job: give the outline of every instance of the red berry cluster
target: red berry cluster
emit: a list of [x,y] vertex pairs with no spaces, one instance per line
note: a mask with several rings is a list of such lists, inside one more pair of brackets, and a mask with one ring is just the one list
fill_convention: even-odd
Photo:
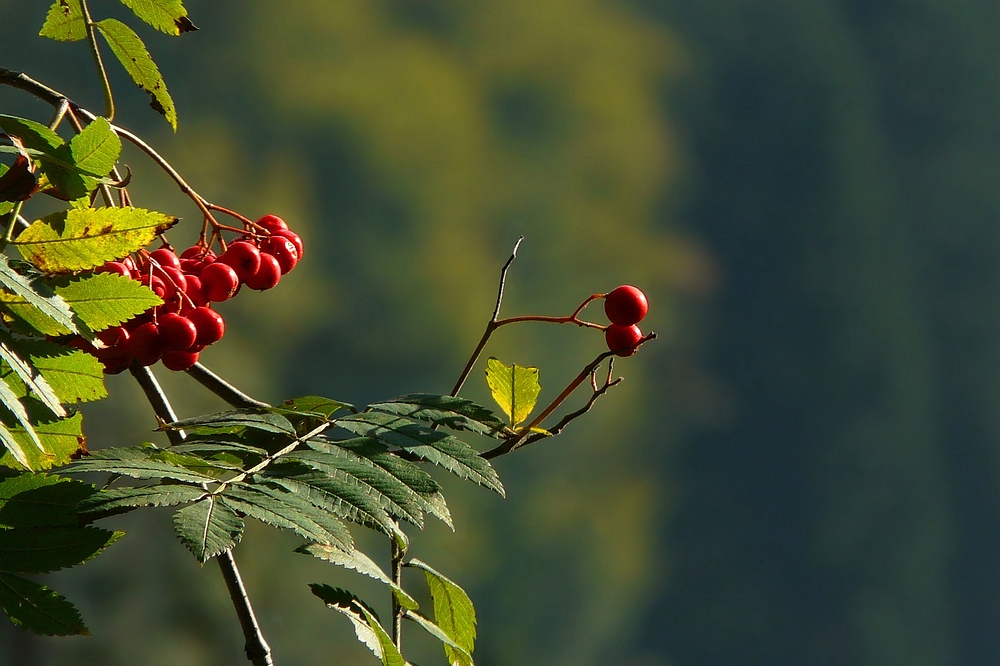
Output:
[[622,285],[605,295],[605,312],[608,318],[612,322],[605,330],[605,337],[608,348],[620,356],[629,356],[635,353],[635,346],[643,337],[643,333],[636,324],[644,318],[648,311],[648,302],[643,292],[634,286]]
[[302,257],[303,245],[300,236],[289,230],[282,218],[266,214],[255,223],[267,232],[260,234],[248,232],[243,238],[230,243],[219,256],[203,243],[188,248],[178,257],[172,249],[166,247],[105,264],[94,271],[119,274],[140,281],[163,299],[164,303],[145,312],[119,326],[107,329],[96,334],[101,346],[76,337],[70,344],[85,350],[103,362],[107,374],[121,373],[135,361],[147,367],[161,360],[168,369],[176,371],[186,370],[195,364],[204,348],[222,338],[225,331],[224,318],[210,306],[234,297],[244,284],[251,289],[263,291],[275,287],[283,275],[292,270]]

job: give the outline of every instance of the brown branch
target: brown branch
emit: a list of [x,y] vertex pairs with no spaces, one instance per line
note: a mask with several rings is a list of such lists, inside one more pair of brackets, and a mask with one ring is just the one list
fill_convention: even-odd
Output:
[[[392,606],[391,638],[397,650],[402,651],[402,622],[405,612],[394,592],[390,591]],[[403,560],[406,552],[395,537],[390,537],[391,547],[391,574],[393,583],[401,590],[402,578]]]
[[255,399],[244,393],[200,363],[196,363],[187,370],[187,374],[233,407],[242,408],[267,408],[272,405]]

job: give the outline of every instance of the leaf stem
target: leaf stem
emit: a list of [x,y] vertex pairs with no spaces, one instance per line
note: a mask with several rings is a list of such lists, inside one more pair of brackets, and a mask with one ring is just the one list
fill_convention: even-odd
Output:
[[[402,589],[402,578],[403,562],[405,555],[405,550],[394,537],[390,537],[391,549],[391,572],[392,580],[397,589]],[[401,605],[395,593],[390,591],[392,606],[391,638],[397,650],[401,651],[402,631],[402,622],[405,610]]]
[[13,208],[8,214],[9,222],[5,232],[4,241],[6,243],[12,242],[13,237],[13,233],[19,219],[20,213],[23,206],[23,201],[16,201]]
[[255,399],[244,393],[200,363],[196,364],[187,370],[187,374],[233,407],[242,408],[269,408],[269,404]]
[[86,0],[80,0],[80,4],[85,24],[86,33],[91,52],[95,62],[101,82],[105,105],[105,116],[109,122],[114,119],[115,111],[115,107],[109,80],[102,58],[96,36],[95,24],[92,20]]
[[[245,654],[253,666],[274,666],[270,648],[265,639],[257,621],[249,598],[231,549],[224,552],[217,557],[221,573],[224,579],[245,638]],[[131,373],[143,390],[159,422],[176,422],[177,417],[164,392],[148,367],[133,364],[130,368]],[[186,438],[183,430],[168,430],[167,435],[173,445],[182,442]]]

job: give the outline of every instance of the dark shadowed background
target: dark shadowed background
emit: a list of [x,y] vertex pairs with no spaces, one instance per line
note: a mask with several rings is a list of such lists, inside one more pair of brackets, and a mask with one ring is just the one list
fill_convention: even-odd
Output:
[[[444,480],[458,531],[434,524],[415,537],[412,552],[468,588],[480,613],[479,666],[990,666],[1000,662],[1000,3],[995,0],[433,0],[186,0],[199,32],[172,39],[137,27],[163,70],[180,114],[176,137],[115,69],[120,124],[144,132],[207,198],[250,214],[280,213],[306,240],[305,263],[273,292],[245,294],[222,308],[232,326],[224,342],[206,351],[204,362],[263,400],[315,393],[359,403],[412,391],[447,392],[490,315],[498,270],[518,235],[527,236],[510,278],[505,312],[565,314],[587,295],[627,282],[644,287],[653,307],[644,325],[662,337],[617,368],[628,380],[563,435],[497,462],[509,499]],[[168,513],[146,512],[108,521],[129,534],[95,562],[47,579],[79,604],[94,637],[41,640],[0,628],[0,666],[241,664],[241,637],[214,564],[200,568],[171,534]],[[378,585],[293,552],[297,540],[258,525],[236,550],[278,664],[372,664],[347,623],[309,594],[306,583],[319,580],[379,596]],[[102,100],[85,44],[55,44],[35,36],[49,2],[0,0],[0,66],[22,69],[97,110]],[[548,326],[505,328],[490,351],[510,362],[540,366],[544,401],[603,347],[597,332]],[[152,416],[127,375],[109,379],[114,398],[85,410],[92,449],[151,438]],[[179,234],[194,238],[198,213],[141,155],[126,148],[137,204],[186,217]],[[221,406],[191,380],[156,369],[183,416]],[[49,110],[16,91],[0,89],[0,110],[47,118]],[[420,664],[444,663],[436,648],[410,631]],[[92,0],[96,14],[121,16],[118,2]],[[490,399],[477,369],[468,395]]]

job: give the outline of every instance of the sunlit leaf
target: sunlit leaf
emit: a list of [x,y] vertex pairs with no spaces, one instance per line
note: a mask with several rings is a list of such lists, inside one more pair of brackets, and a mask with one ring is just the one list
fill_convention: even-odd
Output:
[[10,266],[6,256],[0,254],[0,305],[7,306],[14,314],[44,335],[58,335],[78,332],[74,322],[73,313],[68,304],[39,276],[32,278],[25,277],[13,270]]
[[[42,470],[69,463],[73,455],[85,449],[85,438],[82,433],[82,414],[77,413],[63,419],[38,421],[34,423],[34,431],[43,443],[44,453],[32,445],[28,433],[20,428],[11,428],[9,432],[23,449],[30,463],[29,469]],[[15,467],[13,457],[6,454],[0,458],[0,465]]]
[[534,408],[540,391],[538,368],[515,365],[508,366],[491,356],[487,361],[486,378],[494,399],[509,418],[511,428],[515,428],[525,420]]
[[104,381],[103,365],[92,355],[77,349],[38,340],[20,340],[15,343],[16,349],[22,354],[26,354],[34,367],[38,370],[51,388],[59,403],[73,404],[101,399],[108,396]]
[[420,560],[413,559],[404,566],[417,568],[423,571],[430,590],[434,608],[434,617],[436,625],[442,629],[454,643],[454,646],[445,645],[445,652],[450,664],[454,666],[464,666],[470,663],[476,637],[476,616],[471,600],[462,588]]
[[86,38],[86,28],[79,0],[56,0],[49,10],[39,35],[58,41],[79,41]]
[[14,350],[10,348],[4,340],[0,338],[0,357],[14,372],[27,389],[34,395],[57,417],[64,417],[67,413],[62,405],[58,395],[48,381],[45,376],[41,375],[38,369],[21,358]]
[[162,76],[141,39],[133,30],[120,21],[110,18],[95,23],[96,27],[106,39],[114,54],[136,84],[150,95],[152,108],[164,116],[173,129],[177,130],[177,116],[173,101],[168,92]]
[[435,623],[415,612],[407,610],[404,617],[414,622],[420,626],[431,635],[442,642],[450,666],[475,666],[470,654],[454,641],[451,636]]
[[198,30],[188,17],[181,0],[121,0],[122,4],[130,8],[138,18],[160,31],[167,34],[176,36],[182,33]]
[[310,584],[311,591],[329,607],[339,611],[351,620],[359,640],[370,648],[376,656],[382,660],[383,666],[406,666],[405,662],[376,616],[357,596],[345,590],[326,585]]
[[121,141],[116,133],[112,131],[110,123],[104,117],[98,117],[71,139],[69,146],[73,161],[77,167],[90,173],[105,175],[111,172],[120,155],[122,147]]

